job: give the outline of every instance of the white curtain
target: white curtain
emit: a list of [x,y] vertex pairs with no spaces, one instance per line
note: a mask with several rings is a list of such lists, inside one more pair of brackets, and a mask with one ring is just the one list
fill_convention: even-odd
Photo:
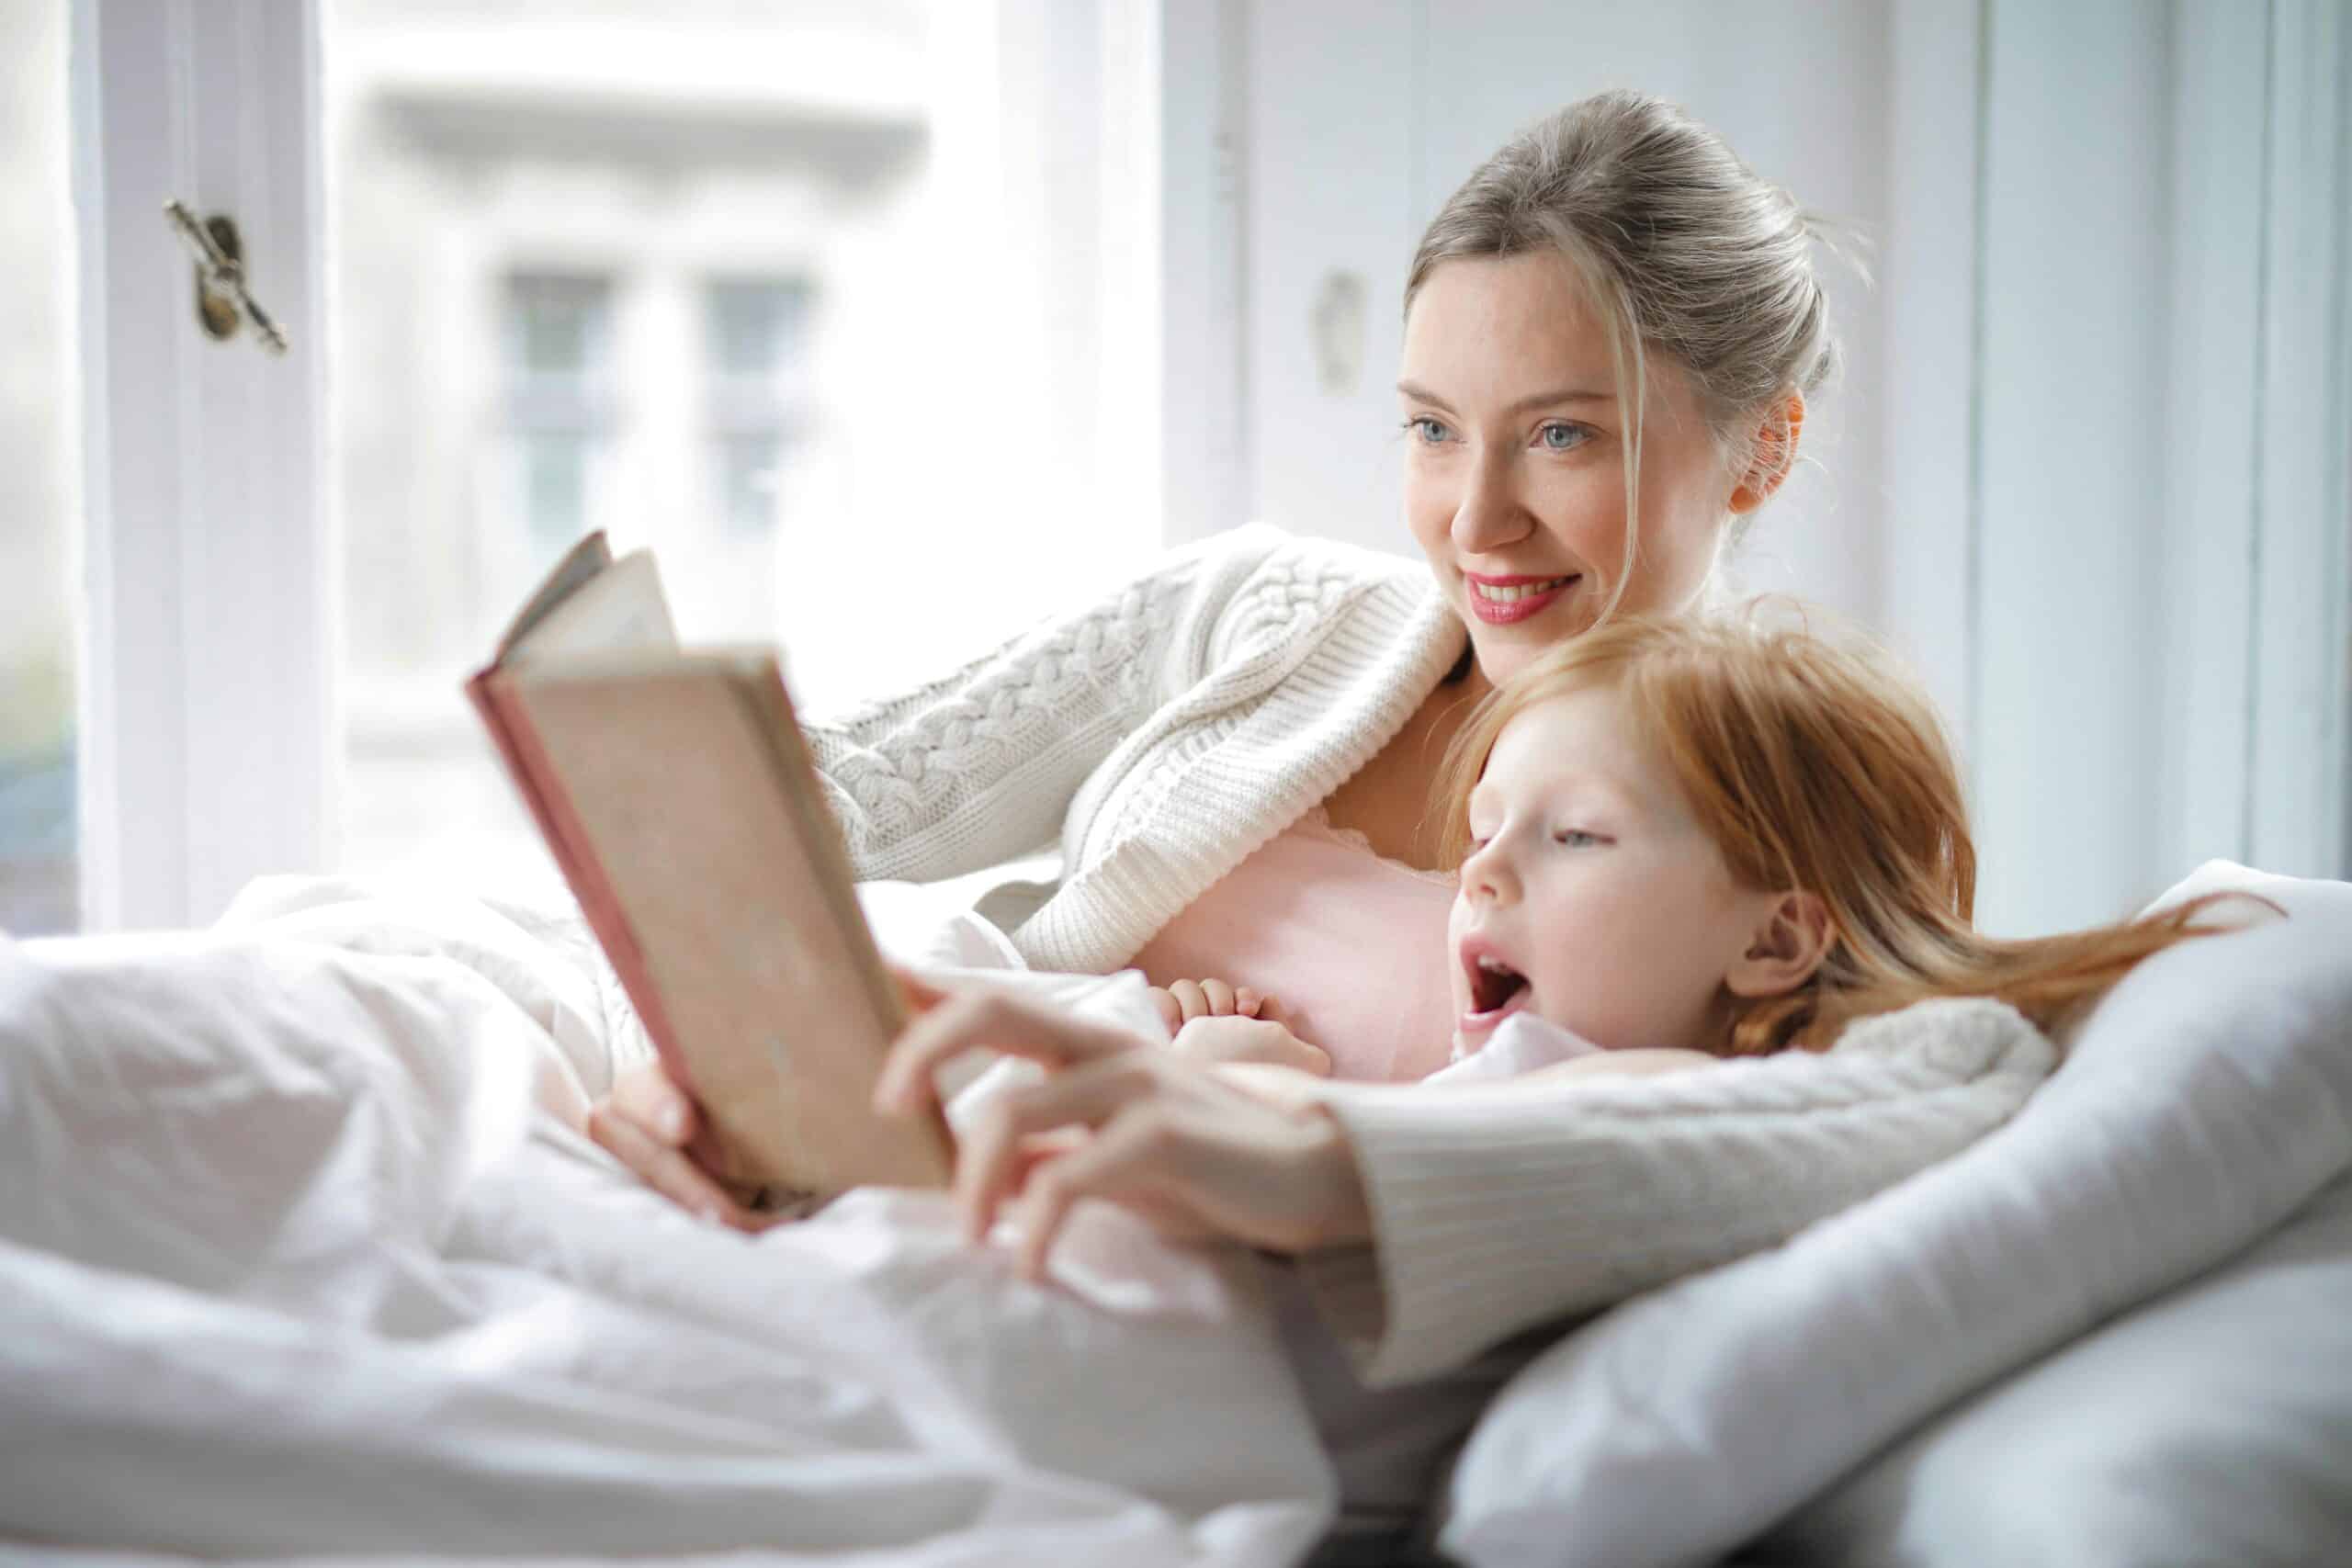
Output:
[[1973,310],[1964,569],[1965,721],[1985,871],[1979,917],[1989,929],[2023,935],[2114,917],[2210,855],[2300,874],[2349,875],[2346,773],[2352,745],[2352,578],[2346,577],[2352,480],[2352,17],[2339,0],[2093,0],[2054,7],[2030,0],[1985,0],[1976,16]]

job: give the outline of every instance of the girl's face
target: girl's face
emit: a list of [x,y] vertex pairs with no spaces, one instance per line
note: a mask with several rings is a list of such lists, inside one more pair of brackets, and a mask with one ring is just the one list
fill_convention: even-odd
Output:
[[1644,1047],[1719,1048],[1730,1019],[1727,977],[1769,927],[1781,895],[1737,886],[1717,847],[1690,814],[1667,768],[1646,753],[1615,689],[1596,686],[1539,703],[1513,717],[1498,739],[1468,805],[1474,849],[1464,863],[1450,925],[1460,1043],[1466,1052],[1480,1049],[1503,1019],[1527,1010],[1607,1049]]
[[1405,504],[1408,523],[1441,587],[1468,627],[1480,669],[1494,682],[1507,678],[1535,650],[1589,627],[1622,575],[1624,613],[1679,613],[1704,586],[1735,486],[1684,378],[1652,360],[1639,478],[1640,542],[1634,561],[1625,560],[1625,471],[1634,411],[1619,398],[1608,340],[1564,260],[1547,252],[1498,258],[1459,258],[1440,264],[1422,284],[1407,321],[1399,391],[1406,423]]

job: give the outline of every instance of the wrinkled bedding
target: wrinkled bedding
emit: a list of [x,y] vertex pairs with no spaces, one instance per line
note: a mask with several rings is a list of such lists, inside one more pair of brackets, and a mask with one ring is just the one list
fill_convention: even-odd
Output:
[[214,932],[0,946],[0,1513],[15,1539],[216,1557],[385,1551],[469,1557],[688,1555],[762,1543],[761,1562],[1271,1563],[1295,1561],[1329,1520],[1333,1492],[1246,1254],[1168,1247],[1114,1210],[1080,1213],[1044,1289],[962,1247],[940,1197],[865,1191],[754,1241],[693,1221],[625,1177],[571,1129],[606,1077],[614,998],[573,919],[523,907],[306,883],[259,886]]
[[[0,944],[0,1558],[175,1565],[195,1557],[966,1564],[1296,1562],[1332,1523],[1335,1488],[1248,1254],[1166,1247],[1115,1211],[1082,1206],[1043,1289],[960,1246],[940,1198],[866,1191],[753,1241],[698,1223],[635,1184],[573,1129],[642,1036],[570,908],[308,880],[257,884],[214,931]],[[1716,1561],[1916,1423],[2241,1251],[2352,1163],[2352,887],[2311,883],[2278,894],[2296,919],[2153,963],[2099,1010],[2053,1086],[1975,1148],[1770,1251],[1642,1297],[1567,1336],[1495,1402],[1439,1503],[1443,1544],[1468,1563]],[[902,957],[988,967],[973,933],[913,897],[876,913]]]

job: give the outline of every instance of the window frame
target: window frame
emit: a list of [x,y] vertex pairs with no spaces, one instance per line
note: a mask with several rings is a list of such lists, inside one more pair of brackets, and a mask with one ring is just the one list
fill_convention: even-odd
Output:
[[[316,0],[77,0],[73,19],[71,98],[79,254],[84,491],[79,805],[82,927],[93,931],[207,924],[254,874],[333,864],[335,564],[321,477],[324,347],[322,300],[322,139]],[[195,323],[192,259],[162,214],[173,197],[204,216],[227,211],[240,228],[252,292],[290,338],[284,356],[263,353],[249,328],[224,343],[209,339]]]
[[[211,922],[254,875],[326,872],[339,863],[341,561],[324,468],[327,378],[323,95],[320,0],[73,0],[70,104],[77,237],[84,496],[77,799],[81,929],[178,928]],[[1116,501],[1125,525],[1144,542],[1190,539],[1244,520],[1238,59],[1245,0],[1179,7],[1159,0],[998,0],[968,27],[1001,73],[999,136],[1009,148],[1053,145],[1082,152],[1083,181],[1015,189],[1057,288],[1080,276],[1106,330],[1057,395],[1083,404],[1123,439]],[[190,262],[160,214],[169,197],[237,220],[254,293],[289,333],[287,355],[266,356],[247,334],[215,344],[195,327]],[[1049,62],[1068,92],[1030,92]]]

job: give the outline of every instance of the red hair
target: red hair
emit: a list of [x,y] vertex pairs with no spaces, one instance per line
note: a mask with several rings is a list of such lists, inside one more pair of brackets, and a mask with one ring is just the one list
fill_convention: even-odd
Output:
[[2047,1029],[2103,992],[2143,959],[2180,940],[2222,928],[2194,923],[2211,897],[2150,918],[2041,939],[2012,941],[1980,936],[1971,922],[1977,867],[1959,773],[1940,722],[1926,695],[1880,655],[1797,629],[1767,629],[1754,616],[1737,621],[1617,619],[1553,648],[1496,691],[1467,725],[1447,757],[1447,852],[1457,860],[1468,846],[1467,799],[1501,730],[1521,711],[1571,692],[1605,684],[1623,694],[1643,744],[1671,771],[1687,803],[1742,887],[1809,891],[1827,905],[1834,937],[1823,963],[1796,992],[1740,1003],[1719,1051],[1729,1055],[1827,1047],[1851,1021],[1934,997],[1984,996],[2005,1000]]

